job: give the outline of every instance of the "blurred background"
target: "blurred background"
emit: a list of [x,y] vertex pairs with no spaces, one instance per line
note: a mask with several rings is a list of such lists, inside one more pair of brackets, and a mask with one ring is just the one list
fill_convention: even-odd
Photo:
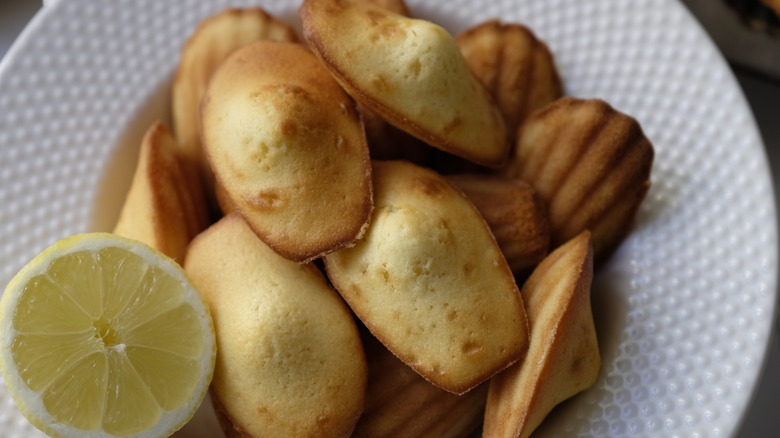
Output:
[[[773,173],[776,201],[780,192],[780,0],[681,0],[699,20],[726,57],[750,104],[762,135]],[[776,326],[775,333],[758,390],[737,438],[762,438],[776,435],[780,429],[780,336],[776,336],[780,329]],[[25,25],[42,6],[41,0],[0,0],[0,60],[4,56]]]

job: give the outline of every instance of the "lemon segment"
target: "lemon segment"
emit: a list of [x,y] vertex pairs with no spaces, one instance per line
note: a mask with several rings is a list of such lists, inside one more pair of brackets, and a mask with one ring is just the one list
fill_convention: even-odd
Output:
[[[77,428],[88,430],[96,429],[101,426],[102,416],[105,404],[105,395],[107,385],[108,365],[106,356],[99,351],[83,358],[74,366],[70,368],[73,373],[57,374],[56,378],[45,390],[43,394],[43,402],[49,412],[59,421]],[[74,403],[74,399],[79,401]]]
[[63,294],[71,298],[88,315],[92,318],[96,318],[101,315],[103,306],[102,300],[103,296],[100,276],[96,274],[101,271],[99,262],[91,251],[86,251],[79,253],[74,253],[67,256],[52,260],[48,272],[49,277],[61,290]]
[[163,437],[171,434],[191,418],[204,397],[213,373],[215,354],[213,326],[207,308],[179,265],[157,251],[139,242],[106,233],[77,235],[58,242],[35,258],[12,279],[0,301],[0,370],[12,396],[28,420],[49,435],[65,437]]
[[[125,436],[148,428],[159,420],[161,409],[156,405],[153,395],[135,370],[125,354],[114,349],[108,354],[109,364],[108,385],[106,393],[106,409],[103,420],[103,428],[112,435]],[[128,393],[132,396],[128,396],[124,392]]]
[[151,392],[157,404],[163,409],[172,409],[184,402],[192,389],[190,383],[197,377],[199,370],[197,359],[188,359],[178,358],[167,352],[141,347],[128,347],[127,352],[128,359]]
[[19,372],[24,381],[32,391],[43,391],[60,375],[68,373],[74,366],[88,355],[102,351],[101,347],[90,330],[79,333],[56,334],[22,333],[17,335],[11,348],[15,365],[19,365]]
[[24,333],[34,332],[52,334],[72,333],[85,331],[92,327],[92,318],[73,300],[69,297],[47,276],[38,276],[29,283],[22,293],[26,295],[20,302],[14,320],[14,328],[18,331]]

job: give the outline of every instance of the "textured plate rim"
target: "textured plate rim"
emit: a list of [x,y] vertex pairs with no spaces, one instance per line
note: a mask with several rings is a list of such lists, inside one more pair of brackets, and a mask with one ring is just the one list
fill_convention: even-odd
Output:
[[[752,404],[765,369],[769,350],[773,340],[776,335],[772,329],[776,324],[778,316],[777,304],[779,299],[775,291],[772,300],[771,316],[767,318],[766,334],[758,372],[751,383],[751,388],[748,392],[748,398],[744,403],[736,418],[735,427],[731,434],[735,434],[745,420],[749,408]],[[26,41],[34,36],[39,26],[46,22],[48,16],[55,14],[57,9],[67,2],[54,2],[40,10],[23,31],[0,63],[0,84],[5,79],[7,66],[15,62]],[[738,90],[739,102],[751,119],[747,122],[757,134],[758,142],[763,146],[761,135],[751,109],[732,71],[728,67],[725,60],[721,55],[719,61],[727,72],[728,80],[732,86]],[[772,216],[774,220],[773,241],[774,266],[772,269],[771,278],[764,279],[773,290],[777,290],[778,276],[777,263],[778,255],[777,222],[776,207],[774,197],[771,201]],[[672,7],[678,7],[684,10],[689,23],[697,27],[702,42],[714,48],[714,44],[688,10],[681,4],[677,4],[671,1],[665,1]],[[762,157],[766,176],[770,176],[771,172],[765,150]]]

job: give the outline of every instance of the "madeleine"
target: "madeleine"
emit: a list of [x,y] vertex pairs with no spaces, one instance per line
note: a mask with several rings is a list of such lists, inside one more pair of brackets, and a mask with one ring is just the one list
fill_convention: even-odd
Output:
[[470,202],[435,172],[406,162],[375,162],[376,214],[365,237],[354,246],[328,254],[324,259],[327,273],[332,283],[367,327],[388,349],[427,380],[446,391],[462,394],[522,357],[527,347],[528,335],[524,306],[512,273],[485,221]]
[[226,203],[236,209],[263,241],[279,254],[293,261],[307,261],[352,243],[363,234],[368,223],[372,207],[371,166],[362,124],[351,99],[310,52],[298,44],[260,41],[237,51],[225,61],[213,76],[202,105],[202,135],[206,153],[219,185],[227,197]]
[[563,93],[563,87],[552,54],[546,44],[537,38],[529,28],[520,24],[510,23],[502,23],[497,20],[491,20],[471,28],[458,35],[456,41],[472,71],[488,89],[502,112],[510,137],[514,138],[521,123],[534,111],[561,97]]
[[262,242],[239,215],[233,213],[213,225],[194,240],[186,257],[185,270],[208,304],[214,323],[217,342],[217,360],[211,390],[216,412],[227,435],[245,437],[348,437],[363,409],[366,387],[367,367],[360,337],[352,315],[318,269],[312,264],[299,264],[280,257]]
[[517,274],[529,273],[548,253],[550,236],[546,205],[539,198],[532,186],[522,181],[493,175],[473,174],[446,175],[449,182],[464,193],[477,208],[489,226],[511,269]]
[[260,8],[231,8],[209,17],[202,21],[182,49],[181,56],[173,82],[171,98],[173,126],[176,138],[185,155],[203,167],[205,175],[210,175],[202,150],[199,134],[199,107],[212,74],[227,57],[235,51],[254,42],[264,39],[292,42],[297,42],[298,38],[293,28],[288,24],[273,17]]
[[551,235],[551,248],[555,248],[586,230],[591,230],[595,255],[597,263],[612,252],[628,234],[633,226],[636,214],[650,187],[650,177],[655,150],[636,119],[618,111],[602,100],[564,97],[534,113],[521,125],[515,150],[506,167],[500,170],[503,175],[523,180],[531,184],[548,207]]
[[486,382],[462,395],[453,394],[436,387],[424,379],[396,357],[370,334],[365,334],[363,338],[368,366],[369,377],[366,396],[366,408],[355,427],[352,438],[468,438],[478,428],[483,419],[488,387]]
[[349,94],[362,105],[375,112],[392,124],[437,148],[489,167],[498,167],[503,164],[509,151],[507,132],[500,112],[485,88],[473,75],[452,36],[443,28],[428,21],[409,18],[370,4],[356,1],[305,0],[300,10],[304,37],[313,51]]
[[485,414],[484,436],[495,438],[528,438],[556,405],[593,385],[597,379],[601,361],[590,301],[593,272],[593,253],[589,232],[585,231],[550,254],[534,271],[521,291],[526,302],[531,333],[531,340],[527,355],[523,362],[514,365],[491,380]]
[[179,146],[168,128],[162,122],[156,122],[148,130],[143,138],[135,173],[113,233],[141,241],[164,253],[178,262],[182,262],[188,245],[195,236],[209,225],[209,217],[204,186],[196,163],[180,150]]

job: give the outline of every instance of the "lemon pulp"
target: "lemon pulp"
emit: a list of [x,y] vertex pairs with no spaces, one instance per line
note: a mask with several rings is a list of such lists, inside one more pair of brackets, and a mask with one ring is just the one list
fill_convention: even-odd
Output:
[[11,346],[11,354],[22,379],[31,390],[40,394],[45,408],[57,422],[82,430],[100,430],[116,436],[126,436],[152,427],[165,411],[177,409],[192,397],[202,373],[200,364],[205,350],[203,328],[197,312],[185,298],[184,286],[167,272],[136,254],[112,246],[96,250],[75,251],[54,259],[45,271],[31,278],[22,289],[13,318],[13,327],[16,333]]

